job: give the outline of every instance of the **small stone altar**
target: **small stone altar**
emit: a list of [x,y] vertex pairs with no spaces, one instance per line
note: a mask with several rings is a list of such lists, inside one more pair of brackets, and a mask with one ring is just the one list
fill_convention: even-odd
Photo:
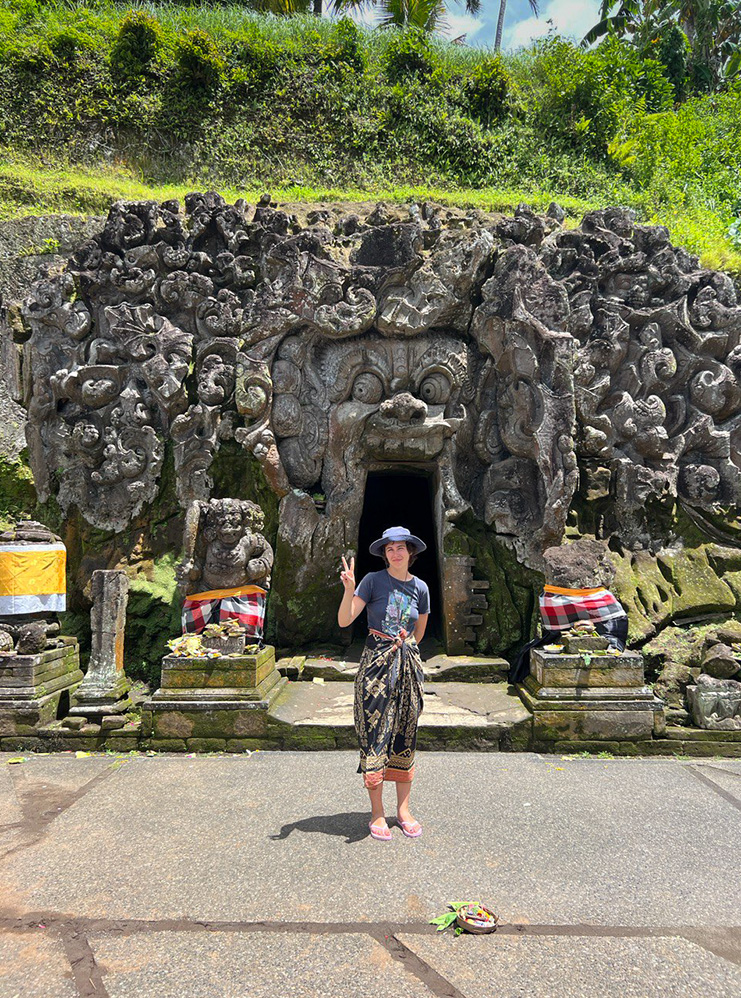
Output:
[[[247,633],[238,616],[196,627],[199,633],[187,633],[170,643],[172,650],[162,661],[161,686],[143,706],[142,731],[152,747],[174,751],[187,749],[240,751],[254,746],[251,740],[267,734],[267,711],[286,679],[276,669],[275,649]],[[186,520],[184,558],[178,572],[184,594],[195,581],[214,590],[200,595],[215,597],[219,583],[238,589],[256,584],[269,585],[273,556],[272,548],[261,532],[264,515],[257,504],[229,499],[192,503]],[[211,615],[221,614],[209,603]],[[238,613],[238,608],[225,613]]]
[[620,653],[608,651],[608,640],[597,634],[566,632],[560,644],[532,650],[530,674],[520,689],[523,701],[533,714],[533,748],[537,750],[560,749],[560,743],[639,740],[662,734],[665,727],[664,705],[645,684],[643,657],[633,650]]
[[143,706],[142,735],[151,739],[151,747],[166,750],[219,750],[240,751],[254,746],[250,739],[264,737],[267,733],[267,712],[276,695],[286,681],[276,669],[275,651],[272,646],[244,648],[241,652],[194,656],[168,655],[163,659],[161,686]]
[[80,669],[78,642],[74,637],[61,636],[57,612],[65,609],[65,549],[61,539],[40,523],[26,521],[0,534],[0,555],[3,559],[0,604],[0,730],[3,748],[12,747],[7,738],[34,736],[38,727],[55,719],[69,705],[69,698],[84,677]]

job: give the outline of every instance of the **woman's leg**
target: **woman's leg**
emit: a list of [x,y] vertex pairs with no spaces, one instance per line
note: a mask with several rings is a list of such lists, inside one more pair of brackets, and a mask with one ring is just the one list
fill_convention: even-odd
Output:
[[387,827],[385,817],[382,799],[383,787],[383,782],[379,782],[377,786],[367,787],[369,795],[371,807],[371,823],[376,827],[380,829]]
[[409,809],[409,799],[412,785],[412,781],[396,782],[397,800],[397,815],[399,820],[408,823],[417,824],[416,820],[412,815]]

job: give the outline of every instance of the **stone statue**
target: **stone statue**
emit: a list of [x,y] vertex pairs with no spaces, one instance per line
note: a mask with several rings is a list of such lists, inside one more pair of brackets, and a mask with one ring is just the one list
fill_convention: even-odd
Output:
[[213,499],[208,502],[194,501],[187,511],[184,540],[184,558],[178,570],[179,585],[185,594],[254,585],[269,589],[273,558],[272,548],[262,533],[264,526],[264,515],[260,507],[250,501],[230,499]]
[[610,558],[607,543],[582,539],[573,542],[549,548],[544,552],[545,578],[546,584],[566,588],[581,589],[603,587],[609,589],[615,578],[615,567]]
[[688,685],[686,693],[693,720],[698,727],[714,730],[741,730],[741,683],[733,679],[719,679],[703,674],[696,679],[696,685]]

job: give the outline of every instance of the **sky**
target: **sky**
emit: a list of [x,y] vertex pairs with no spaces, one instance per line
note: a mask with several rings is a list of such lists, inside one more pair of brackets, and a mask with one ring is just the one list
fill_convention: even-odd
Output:
[[[502,46],[504,50],[514,50],[546,34],[552,25],[559,34],[572,37],[581,40],[588,29],[598,22],[599,0],[540,0],[538,17],[533,16],[528,0],[507,0]],[[449,7],[447,35],[452,38],[465,34],[468,45],[493,46],[495,38],[499,7],[499,0],[482,0],[480,13],[475,17],[465,13],[465,4],[451,1]],[[367,22],[372,22],[373,15],[369,11],[360,17]]]

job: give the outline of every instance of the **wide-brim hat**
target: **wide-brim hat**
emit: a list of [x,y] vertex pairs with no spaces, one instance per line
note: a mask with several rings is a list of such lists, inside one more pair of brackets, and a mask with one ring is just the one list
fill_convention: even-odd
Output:
[[414,535],[405,527],[398,526],[386,529],[383,533],[382,537],[371,544],[369,548],[371,554],[383,557],[384,548],[387,544],[400,541],[407,542],[414,546],[416,553],[424,552],[427,546],[421,539]]

